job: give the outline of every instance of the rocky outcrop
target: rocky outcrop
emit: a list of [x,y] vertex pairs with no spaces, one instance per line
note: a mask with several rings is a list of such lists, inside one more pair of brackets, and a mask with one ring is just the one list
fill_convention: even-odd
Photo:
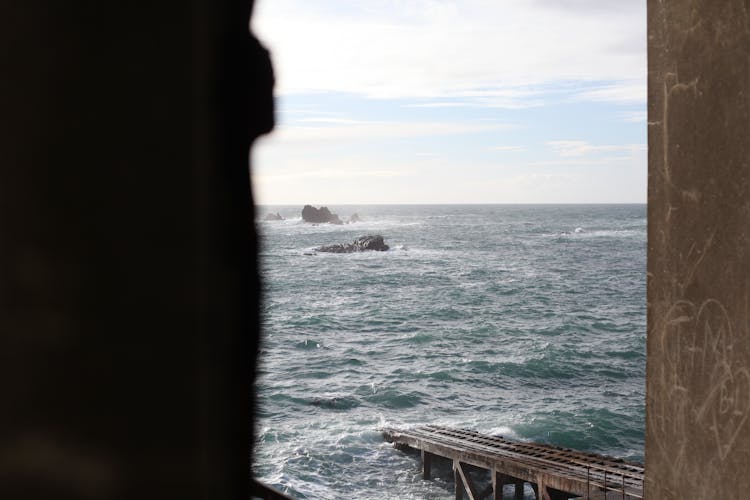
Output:
[[384,243],[384,238],[380,235],[367,235],[355,239],[352,243],[346,244],[339,244],[323,246],[315,250],[319,252],[342,253],[350,253],[366,251],[385,251],[389,250],[389,246]]
[[321,223],[344,224],[337,214],[332,214],[327,207],[322,207],[318,209],[310,205],[305,205],[302,210],[302,218],[305,222],[316,223]]
[[276,214],[270,213],[265,216],[263,220],[266,221],[273,221],[286,220],[277,212]]
[[357,222],[361,222],[361,220],[360,216],[356,213],[354,213],[350,218],[348,222],[353,223]]

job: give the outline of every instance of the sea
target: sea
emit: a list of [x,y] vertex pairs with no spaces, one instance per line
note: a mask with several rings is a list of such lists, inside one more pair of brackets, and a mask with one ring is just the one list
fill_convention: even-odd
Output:
[[[356,212],[362,221],[343,225],[304,223],[300,206],[259,206],[257,226],[261,237],[260,266],[263,283],[262,323],[263,335],[256,391],[258,401],[253,474],[260,480],[298,499],[454,499],[451,467],[433,469],[434,480],[422,480],[420,456],[399,451],[384,440],[379,428],[438,424],[640,461],[644,458],[646,334],[646,205],[345,205],[328,207],[346,221]],[[389,251],[336,254],[314,252],[318,246],[350,242],[361,235],[382,234]],[[286,220],[262,221],[264,215],[278,212]]]

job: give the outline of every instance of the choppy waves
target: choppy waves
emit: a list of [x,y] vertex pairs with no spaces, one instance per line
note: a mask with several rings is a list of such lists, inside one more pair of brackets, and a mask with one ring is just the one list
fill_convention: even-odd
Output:
[[[381,442],[377,426],[441,423],[549,443],[635,459],[643,456],[645,357],[645,206],[535,207],[414,207],[347,207],[341,213],[358,212],[366,222],[342,226],[312,226],[293,219],[258,223],[263,237],[261,261],[265,292],[263,315],[265,335],[258,389],[260,418],[254,471],[260,478],[300,498],[450,498],[449,478],[421,482],[415,459]],[[359,254],[305,256],[304,249],[345,241],[372,232],[382,233],[392,250]],[[291,218],[295,207],[272,207]]]

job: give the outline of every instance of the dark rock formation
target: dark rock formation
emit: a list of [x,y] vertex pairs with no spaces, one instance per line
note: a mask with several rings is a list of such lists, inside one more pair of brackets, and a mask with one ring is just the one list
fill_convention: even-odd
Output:
[[341,253],[349,253],[365,251],[387,251],[390,247],[385,244],[382,235],[368,235],[357,238],[350,244],[339,244],[323,246],[316,250],[320,252]]
[[286,220],[277,212],[276,214],[270,213],[265,216],[263,220],[266,221],[273,221]]
[[304,205],[302,212],[302,217],[305,222],[317,223],[321,223],[344,224],[337,214],[332,214],[327,207],[322,207],[318,209],[309,205]]
[[360,216],[356,213],[355,213],[350,217],[349,222],[351,223],[358,222],[362,221],[361,220]]

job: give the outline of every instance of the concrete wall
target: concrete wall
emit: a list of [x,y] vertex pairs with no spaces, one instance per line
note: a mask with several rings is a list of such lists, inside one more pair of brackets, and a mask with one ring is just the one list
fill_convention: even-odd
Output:
[[648,0],[649,65],[649,144],[648,319],[646,490],[648,499],[686,499],[748,498],[750,490],[750,354],[750,138],[750,4],[740,0]]
[[252,203],[248,174],[248,150],[252,139],[272,126],[271,74],[267,54],[247,32],[251,3],[237,0],[91,1],[30,0],[0,4],[0,299],[0,498],[248,498],[252,423],[251,400],[257,326],[257,281]]

